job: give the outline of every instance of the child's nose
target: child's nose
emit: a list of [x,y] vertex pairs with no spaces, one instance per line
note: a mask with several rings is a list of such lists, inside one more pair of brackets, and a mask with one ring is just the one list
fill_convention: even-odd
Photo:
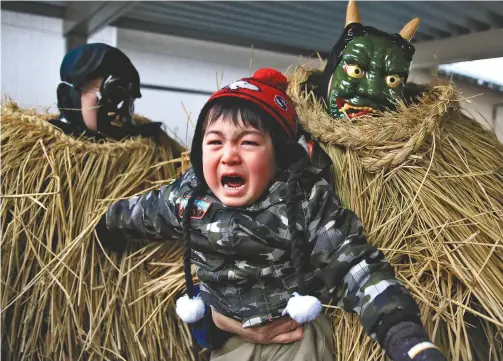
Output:
[[229,147],[225,147],[221,160],[223,164],[236,164],[240,163],[241,159],[240,158],[239,153],[236,148],[237,147],[231,146],[227,146]]

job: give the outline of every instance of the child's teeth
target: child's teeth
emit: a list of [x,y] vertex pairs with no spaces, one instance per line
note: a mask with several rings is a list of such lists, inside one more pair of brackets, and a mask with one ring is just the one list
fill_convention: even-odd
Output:
[[233,190],[238,189],[242,187],[244,186],[242,185],[236,187],[233,187],[227,184],[226,185],[225,183],[224,188]]

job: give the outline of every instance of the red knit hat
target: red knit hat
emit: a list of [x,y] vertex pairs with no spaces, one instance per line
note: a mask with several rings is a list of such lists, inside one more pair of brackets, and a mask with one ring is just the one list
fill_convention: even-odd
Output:
[[191,160],[192,166],[197,176],[203,180],[202,165],[202,127],[208,112],[216,100],[225,97],[234,97],[248,100],[258,105],[262,108],[281,126],[289,140],[296,141],[298,122],[298,117],[293,103],[286,93],[288,83],[286,77],[281,73],[273,69],[268,68],[264,68],[256,71],[251,78],[244,78],[224,87],[212,95],[201,111],[196,128],[192,143],[191,152]]

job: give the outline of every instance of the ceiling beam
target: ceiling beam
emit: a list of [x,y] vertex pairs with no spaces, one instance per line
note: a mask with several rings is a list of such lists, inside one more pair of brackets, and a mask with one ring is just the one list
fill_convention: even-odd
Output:
[[87,1],[83,2],[69,1],[65,10],[65,14],[63,24],[63,34],[67,40],[67,51],[71,46],[81,45],[78,43],[86,43],[88,37],[107,26],[131,9],[137,2],[135,1]]
[[[273,43],[257,39],[244,38],[230,34],[220,34],[207,31],[201,32],[201,30],[168,24],[162,24],[124,17],[120,17],[111,25],[121,28],[170,35],[226,44],[245,47],[249,48],[252,44],[255,49],[273,51],[293,55],[300,55],[308,57],[316,57],[318,50],[307,47],[299,47],[284,45],[277,43]],[[328,57],[328,52],[318,51],[321,57]]]
[[503,39],[503,28],[499,28],[481,32],[443,39],[429,41],[425,41],[415,44],[416,51],[412,65],[413,68],[422,68],[433,67],[442,64],[499,57],[503,57],[503,42],[500,40]]
[[38,1],[1,1],[1,9],[4,10],[12,11],[30,14],[50,17],[59,18],[64,18],[65,7],[61,5],[56,5],[42,2]]

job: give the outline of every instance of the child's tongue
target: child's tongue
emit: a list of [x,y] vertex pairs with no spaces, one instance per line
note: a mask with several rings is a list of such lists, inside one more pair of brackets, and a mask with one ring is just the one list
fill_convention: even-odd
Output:
[[222,180],[223,185],[226,186],[233,188],[236,188],[241,186],[244,185],[245,182],[244,181],[241,177],[237,176],[224,176]]

